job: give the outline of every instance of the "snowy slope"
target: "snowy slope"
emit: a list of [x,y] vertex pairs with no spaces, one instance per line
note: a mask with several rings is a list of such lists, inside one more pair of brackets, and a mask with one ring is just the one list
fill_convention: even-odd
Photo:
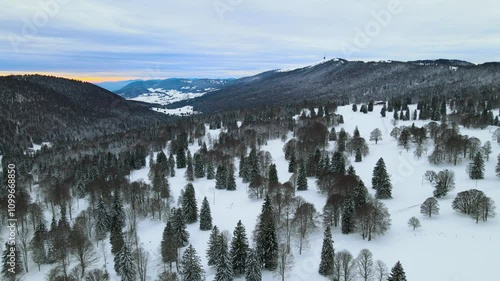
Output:
[[[393,127],[389,118],[380,118],[380,106],[375,106],[374,111],[367,114],[352,112],[350,106],[339,107],[338,112],[344,116],[345,124],[336,127],[337,133],[342,126],[350,134],[358,126],[361,136],[368,140],[370,132],[377,127],[383,132],[383,140],[376,145],[370,141],[370,153],[359,163],[354,163],[354,156],[350,161],[370,191],[371,175],[376,162],[380,157],[384,159],[394,187],[392,200],[383,200],[391,214],[392,226],[385,236],[377,237],[371,241],[363,240],[359,234],[342,235],[339,229],[335,229],[333,235],[335,251],[348,249],[355,257],[362,248],[368,248],[374,254],[374,260],[381,259],[391,268],[399,259],[403,264],[408,280],[421,281],[498,281],[496,253],[500,252],[500,218],[494,218],[485,223],[476,224],[474,220],[452,210],[451,202],[458,192],[474,188],[482,190],[500,205],[500,179],[494,175],[495,158],[500,152],[500,146],[493,142],[493,152],[486,166],[485,179],[477,182],[470,180],[465,172],[467,160],[456,166],[449,165],[431,166],[424,155],[420,160],[414,157],[413,148],[408,152],[399,146],[389,134]],[[198,179],[193,182],[199,207],[205,195],[209,200],[214,224],[221,229],[232,232],[238,220],[242,221],[250,238],[261,209],[262,200],[247,199],[246,186],[237,176],[237,191],[215,190],[215,180]],[[433,187],[422,179],[424,172],[430,169],[437,171],[447,168],[454,171],[456,176],[456,188],[443,199],[439,199],[440,215],[427,219],[419,213],[419,205],[432,194]],[[322,226],[309,238],[310,247],[299,256],[297,248],[293,248],[295,265],[287,281],[311,280],[328,280],[318,274],[323,230]],[[140,222],[138,232],[141,242],[150,253],[149,280],[154,280],[162,268],[159,252],[161,237],[165,223],[156,220],[146,219]],[[199,230],[199,224],[187,225],[190,236],[189,242],[195,247],[207,273],[206,280],[213,280],[215,271],[207,266],[205,254],[209,232]],[[282,150],[284,142],[276,138],[260,149],[271,152],[278,171],[279,181],[286,182],[291,175],[287,170],[288,165]],[[317,210],[321,211],[326,201],[326,197],[317,193],[315,178],[308,178],[309,190],[296,193],[315,205]],[[177,199],[181,190],[187,183],[183,176],[186,169],[177,169],[175,177],[169,179],[173,195]],[[491,138],[492,129],[478,130],[460,128],[462,134],[478,137],[483,143]],[[113,281],[120,281],[113,269],[113,261],[108,238],[106,242],[107,267]],[[149,166],[131,173],[130,181],[148,181]],[[31,265],[31,272],[25,276],[25,280],[44,280],[43,274],[50,268],[46,264],[40,273]],[[407,227],[407,221],[412,215],[420,219],[422,227],[414,231]],[[206,140],[216,138],[220,131],[207,129]],[[263,271],[263,280],[279,280],[271,272]],[[399,125],[410,125],[414,122],[419,127],[428,121],[399,121]],[[193,153],[200,148],[196,143],[188,148]],[[104,263],[101,257],[94,267],[102,267]],[[333,151],[335,143],[331,142],[328,149]],[[236,159],[235,168],[239,167]]]
[[[162,88],[148,88],[149,93],[144,93],[136,97],[128,99],[138,101],[144,102],[165,105],[180,101],[191,99],[202,96],[208,92],[195,93],[185,92],[181,92],[177,90],[165,90]],[[207,91],[213,90],[210,87]]]

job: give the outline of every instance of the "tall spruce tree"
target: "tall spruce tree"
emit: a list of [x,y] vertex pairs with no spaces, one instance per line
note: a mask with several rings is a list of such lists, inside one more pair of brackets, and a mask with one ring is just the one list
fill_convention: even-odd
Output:
[[206,251],[207,263],[210,266],[214,266],[217,264],[218,258],[220,254],[220,235],[221,235],[217,226],[215,224],[212,229],[211,233],[209,237],[208,246]]
[[304,191],[308,189],[308,186],[306,174],[306,170],[303,164],[301,164],[299,169],[297,181],[297,190],[302,191]]
[[279,182],[278,177],[276,166],[275,164],[271,164],[269,167],[268,177],[269,179],[269,184],[275,184]]
[[344,175],[345,173],[346,168],[345,167],[345,159],[343,153],[337,150],[337,151],[334,152],[333,157],[332,155],[331,168],[332,172],[336,173],[337,174]]
[[235,229],[233,233],[233,237],[231,243],[231,248],[230,255],[232,259],[233,272],[235,276],[241,275],[245,272],[245,268],[246,264],[247,254],[249,247],[248,239],[246,235],[246,231],[244,226],[240,220],[239,220]]
[[179,147],[176,154],[176,161],[177,167],[178,169],[185,168],[186,168],[187,163],[185,151],[183,147],[181,146],[179,146]]
[[168,173],[170,177],[175,177],[175,171],[176,163],[172,154],[170,154],[169,157],[168,161],[169,173]]
[[376,190],[376,199],[388,199],[392,198],[392,185],[388,174],[386,168],[383,158],[380,158],[377,162],[375,167],[373,171],[372,183],[372,187]]
[[43,222],[39,222],[36,228],[35,232],[31,241],[30,242],[32,260],[37,264],[40,272],[40,265],[46,263],[47,259],[45,242],[48,238],[48,233],[44,223]]
[[185,179],[188,181],[194,181],[194,168],[192,162],[193,161],[188,161],[185,173]]
[[346,198],[343,203],[342,208],[341,230],[342,234],[348,234],[353,232],[354,231],[355,223],[355,210],[354,201],[350,198]]
[[483,156],[482,156],[481,152],[477,152],[473,159],[473,161],[469,166],[469,178],[475,180],[484,179],[484,171],[485,169]]
[[96,218],[96,223],[95,227],[96,237],[99,240],[103,240],[106,235],[106,233],[110,230],[111,224],[111,218],[104,203],[102,199],[99,199],[96,210],[97,215]]
[[405,281],[407,280],[406,277],[404,270],[400,261],[398,261],[391,270],[391,272],[387,280],[390,281]]
[[124,244],[120,252],[115,257],[115,270],[120,277],[122,281],[136,281],[136,271],[135,262],[131,251],[128,245]]
[[266,269],[272,270],[276,269],[277,265],[278,253],[278,242],[275,223],[273,214],[273,210],[270,198],[267,194],[262,207],[262,211],[259,217],[258,222],[256,226],[254,237],[256,244],[258,253],[263,264]]
[[232,281],[234,275],[232,261],[229,251],[228,247],[228,243],[227,239],[225,235],[222,234],[218,236],[220,240],[219,245],[219,255],[217,259],[216,266],[216,273],[214,281]]
[[194,176],[197,178],[201,178],[205,177],[205,166],[203,157],[200,153],[196,153],[194,157]]
[[205,280],[205,272],[204,272],[200,257],[198,256],[196,251],[194,247],[190,244],[184,252],[181,261],[181,269],[179,273],[181,281],[201,281]]
[[170,219],[166,224],[166,225],[163,232],[162,239],[160,247],[160,251],[162,259],[162,262],[169,265],[170,271],[172,270],[172,263],[176,262],[178,258],[178,253],[177,248],[174,242],[172,241],[176,241],[175,233],[174,232],[171,223]]
[[363,206],[364,206],[368,198],[369,194],[369,193],[362,180],[360,178],[358,182],[358,183],[354,189],[353,190],[352,194],[355,206],[355,209],[358,210]]
[[232,191],[236,190],[236,180],[235,178],[233,164],[229,164],[231,165],[228,165],[228,169],[226,175],[226,189],[230,191]]
[[114,192],[113,200],[112,205],[112,209],[111,214],[112,218],[115,218],[115,223],[119,225],[118,226],[121,230],[125,225],[125,214],[123,209],[123,205],[120,197],[120,193],[118,189],[117,188]]
[[359,148],[357,148],[355,152],[355,162],[362,162],[362,156],[361,149]]
[[262,279],[262,266],[259,255],[257,253],[254,249],[249,249],[247,256],[247,258],[245,268],[245,280],[248,281],[261,281]]
[[171,212],[171,218],[172,226],[176,239],[175,243],[178,248],[187,246],[189,242],[189,234],[187,230],[185,216],[182,208],[173,208]]
[[215,172],[214,167],[212,163],[212,162],[209,161],[207,165],[207,179],[209,179],[210,180],[215,178]]
[[186,221],[186,223],[190,224],[196,222],[198,219],[198,209],[196,200],[195,191],[193,184],[189,183],[185,186],[185,190],[182,196],[182,210],[184,213]]
[[111,232],[110,236],[111,252],[115,255],[117,255],[121,250],[125,242],[124,243],[124,238],[123,234],[122,229],[123,228],[119,218],[118,219],[118,215],[114,214],[112,218],[111,225]]
[[221,166],[218,166],[216,174],[216,183],[215,188],[218,189],[226,189],[227,182],[226,178],[227,179],[226,167],[223,165],[219,165]]
[[333,274],[334,268],[334,257],[335,253],[334,252],[332,235],[330,226],[325,227],[324,236],[322,247],[321,258],[319,268],[319,273],[324,276],[329,276]]
[[212,229],[212,219],[210,207],[209,203],[206,197],[204,197],[201,208],[200,213],[200,230],[206,231]]
[[290,157],[290,159],[288,167],[288,172],[291,173],[295,173],[297,164],[296,162],[296,158],[295,153],[292,153]]

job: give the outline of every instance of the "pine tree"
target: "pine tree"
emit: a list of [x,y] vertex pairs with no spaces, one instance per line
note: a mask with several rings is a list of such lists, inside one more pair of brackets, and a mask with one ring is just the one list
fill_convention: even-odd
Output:
[[207,261],[208,265],[211,266],[216,266],[219,255],[220,245],[220,241],[219,236],[221,235],[217,226],[213,226],[213,228],[209,237],[208,245],[206,253]]
[[480,179],[484,179],[484,169],[485,171],[484,164],[484,160],[481,153],[477,152],[474,158],[472,163],[470,163],[469,168],[469,175],[470,179],[476,180]]
[[195,192],[193,184],[189,183],[185,186],[185,190],[182,196],[182,210],[184,213],[186,221],[188,224],[196,222],[198,219],[198,209],[196,199]]
[[128,246],[129,245],[124,244],[120,252],[115,257],[115,270],[120,277],[122,281],[135,281],[136,275],[136,269],[134,259],[132,254]]
[[45,225],[43,222],[39,222],[36,228],[35,232],[31,241],[30,240],[30,245],[32,252],[32,259],[38,266],[40,272],[40,265],[46,263],[47,261],[45,242],[48,238],[48,233],[46,229]]
[[500,153],[497,158],[496,173],[496,175],[500,177]]
[[273,210],[270,199],[267,194],[263,204],[262,211],[257,224],[254,237],[256,241],[257,251],[263,264],[266,269],[272,270],[276,269],[277,265],[278,253],[278,243],[275,223],[274,221]]
[[167,173],[171,176],[169,177],[175,177],[175,169],[176,163],[172,154],[170,154],[169,157],[168,161],[169,173]]
[[243,154],[240,156],[239,167],[239,172],[238,176],[241,178],[245,178],[247,174],[247,170],[246,159],[244,155]]
[[407,280],[406,277],[404,270],[400,262],[398,261],[392,269],[390,275],[387,280],[390,281],[405,281]]
[[201,208],[200,213],[200,230],[206,231],[207,230],[211,230],[212,228],[212,220],[210,206],[208,201],[206,197],[204,197]]
[[180,146],[177,152],[176,157],[176,161],[177,167],[178,169],[185,168],[186,168],[186,156],[184,148]]
[[118,189],[116,189],[114,193],[112,205],[112,210],[111,215],[115,220],[115,222],[120,229],[122,229],[125,225],[125,214],[123,210],[123,205],[120,197],[120,193]]
[[106,235],[106,233],[110,230],[111,222],[111,218],[104,203],[102,199],[99,199],[97,206],[96,213],[97,211],[97,216],[95,228],[96,230],[96,238],[99,240],[103,240]]
[[352,194],[355,206],[356,211],[357,210],[363,206],[366,202],[368,198],[369,194],[369,193],[362,180],[360,178],[357,185],[355,188],[354,187]]
[[355,162],[361,162],[362,160],[362,156],[361,149],[359,148],[357,148],[355,154]]
[[210,180],[215,178],[215,174],[214,167],[212,163],[213,162],[208,162],[207,169],[207,179],[209,179]]
[[201,178],[205,177],[205,171],[203,157],[201,154],[197,153],[196,153],[194,157],[194,176],[197,178]]
[[237,225],[233,233],[233,238],[232,238],[230,255],[232,259],[233,271],[235,276],[242,275],[245,271],[246,262],[249,246],[245,228],[240,220]]
[[229,251],[227,238],[223,234],[219,236],[220,241],[219,244],[219,255],[216,264],[216,273],[214,281],[232,281],[234,275],[232,261]]
[[[18,275],[22,274],[23,268],[22,258],[21,253],[15,245],[10,245],[6,241],[2,257],[3,257],[2,263],[2,274],[6,280],[10,280],[14,281]],[[12,260],[15,259],[15,261]]]
[[201,281],[205,280],[205,272],[204,272],[200,257],[198,256],[196,251],[194,247],[190,244],[184,252],[181,261],[180,280],[183,281]]
[[228,167],[228,169],[226,175],[226,184],[227,190],[232,191],[236,190],[236,182],[234,174],[234,169],[232,164],[231,163]]
[[291,173],[295,173],[296,169],[296,158],[295,153],[292,153],[290,157],[290,159],[288,167],[288,172]]
[[226,183],[227,185],[226,178],[227,178],[225,166],[221,165],[219,166],[218,166],[216,174],[216,184],[215,188],[218,189],[226,189]]
[[348,234],[353,232],[354,231],[355,219],[354,214],[355,216],[355,208],[353,200],[349,198],[346,198],[344,202],[342,208],[342,217],[341,230],[342,234]]
[[357,112],[358,108],[357,109],[357,104],[355,103],[353,103],[352,107],[352,111],[355,112]]
[[[161,169],[164,174],[168,174],[169,170],[169,165],[168,160],[164,152],[162,151],[160,151],[157,155],[156,163],[159,165]],[[150,166],[151,168],[151,165]]]
[[354,168],[352,165],[350,165],[347,170],[347,175],[352,176],[358,178],[358,177]]
[[322,247],[321,258],[319,268],[319,273],[324,276],[328,276],[333,274],[334,266],[334,252],[332,235],[330,226],[325,227],[324,236]]
[[184,212],[183,212],[182,208],[172,208],[171,213],[171,219],[173,231],[176,238],[176,245],[178,248],[187,246],[189,242],[189,234],[187,230]]
[[376,199],[388,199],[392,198],[392,185],[388,174],[386,170],[385,162],[381,157],[377,162],[373,172],[372,182],[372,186],[376,191]]
[[332,127],[329,134],[329,141],[336,141],[337,139],[337,134],[335,128],[336,127]]
[[248,281],[261,281],[262,279],[262,266],[258,255],[255,250],[251,249],[249,249],[247,256],[247,258],[245,268],[245,280]]
[[116,214],[112,217],[111,228],[110,240],[111,248],[111,252],[115,255],[117,255],[121,250],[124,244],[124,240],[121,223],[117,215]]
[[344,175],[345,173],[345,159],[343,153],[339,151],[335,151],[332,157],[331,165],[332,169],[331,167],[332,172],[336,173],[337,174]]
[[160,247],[161,256],[162,258],[162,262],[166,264],[169,264],[171,271],[171,265],[172,263],[177,261],[178,255],[176,244],[171,241],[176,241],[175,233],[174,233],[170,220],[169,220],[166,225],[163,232],[162,239]]
[[277,172],[276,166],[275,164],[271,164],[269,167],[269,171],[268,175],[269,179],[269,184],[275,184],[279,182]]
[[304,191],[308,189],[308,185],[305,168],[303,164],[302,164],[299,169],[297,181],[297,190],[302,191]]
[[194,181],[194,170],[193,166],[192,161],[188,161],[187,163],[187,167],[185,173],[185,177],[187,181]]

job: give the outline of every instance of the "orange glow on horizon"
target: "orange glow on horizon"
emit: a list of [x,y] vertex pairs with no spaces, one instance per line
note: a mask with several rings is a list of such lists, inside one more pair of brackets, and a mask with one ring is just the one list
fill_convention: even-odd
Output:
[[108,82],[113,82],[127,80],[138,79],[137,77],[129,76],[109,76],[105,75],[101,76],[95,76],[91,74],[87,75],[83,74],[71,74],[67,73],[49,72],[33,72],[11,71],[0,71],[0,76],[16,75],[33,74],[47,75],[77,80],[93,83]]

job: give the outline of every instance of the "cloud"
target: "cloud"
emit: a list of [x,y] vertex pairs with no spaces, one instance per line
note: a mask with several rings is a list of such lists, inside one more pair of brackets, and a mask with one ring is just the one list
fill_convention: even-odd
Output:
[[[500,60],[500,3],[492,0],[483,0],[481,4],[463,0],[375,0],[371,1],[359,0],[348,1],[328,0],[277,0],[273,1],[255,0],[173,0],[166,1],[106,0],[28,0],[22,1],[0,0],[0,5],[10,9],[0,17],[0,70],[4,72],[47,72],[66,73],[73,76],[93,76],[153,78],[174,77],[236,77],[253,74],[265,70],[311,64],[322,59],[324,53],[329,57],[344,57],[355,60],[407,60],[441,58],[453,58],[467,60],[477,63]],[[390,6],[398,4],[399,13],[387,13]],[[364,32],[366,44],[355,44]]]

